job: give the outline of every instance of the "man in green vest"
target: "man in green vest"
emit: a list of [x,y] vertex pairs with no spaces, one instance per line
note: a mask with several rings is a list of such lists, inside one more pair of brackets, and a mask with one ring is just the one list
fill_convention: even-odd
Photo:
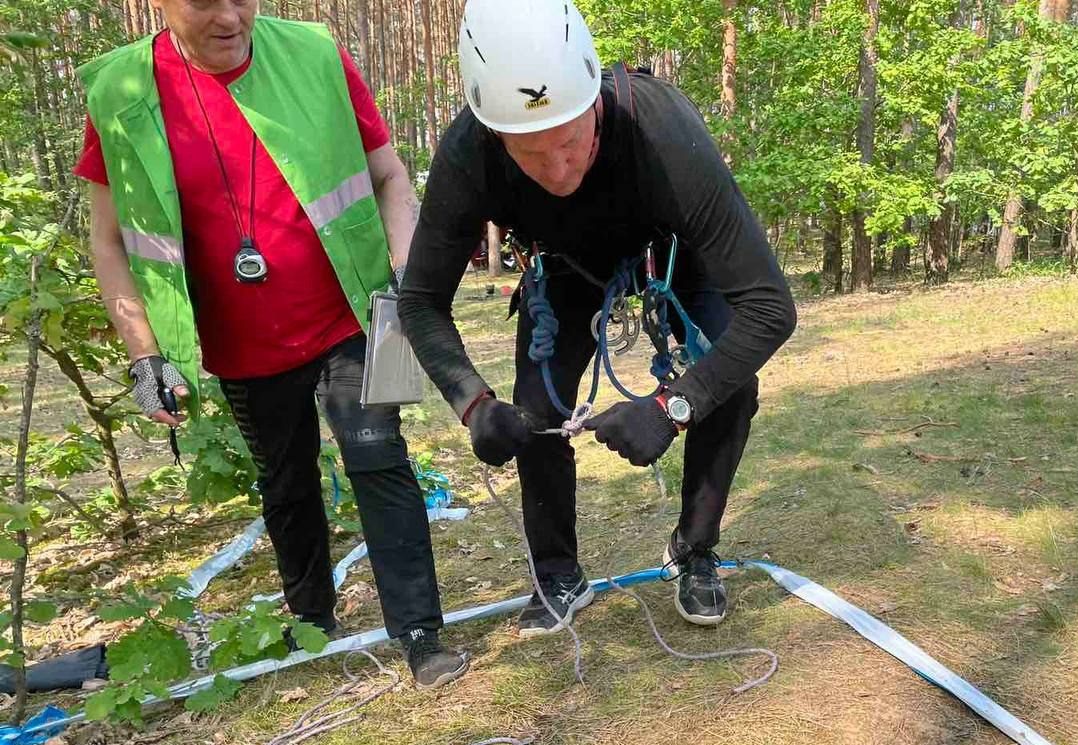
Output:
[[437,639],[442,619],[425,504],[409,465],[397,407],[359,407],[366,340],[363,330],[370,294],[402,276],[419,206],[407,172],[389,142],[389,132],[353,62],[322,26],[257,17],[258,0],[151,0],[163,15],[168,29],[104,55],[79,69],[89,108],[85,147],[75,173],[91,181],[92,244],[95,266],[106,308],[130,355],[135,398],[147,416],[174,427],[183,420],[170,394],[186,400],[193,415],[198,411],[198,362],[221,379],[221,387],[258,467],[263,511],[291,612],[332,634],[337,628],[326,519],[321,498],[319,404],[334,434],[355,492],[388,633],[401,641],[418,687],[433,688],[457,678],[467,669],[467,656],[448,651]]

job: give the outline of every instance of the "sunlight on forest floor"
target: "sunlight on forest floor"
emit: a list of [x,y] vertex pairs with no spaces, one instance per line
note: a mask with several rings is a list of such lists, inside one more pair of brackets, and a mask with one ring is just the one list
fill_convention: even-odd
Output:
[[[797,334],[761,374],[761,407],[727,513],[719,553],[725,558],[764,557],[815,580],[884,620],[1059,745],[1078,745],[1078,333],[1078,281],[1027,279],[804,301]],[[319,740],[327,744],[470,743],[487,737],[532,735],[538,743],[729,743],[733,744],[1002,743],[1009,741],[961,705],[843,626],[782,591],[763,575],[741,572],[727,579],[732,614],[714,631],[686,626],[671,605],[673,586],[656,583],[641,588],[670,644],[684,650],[765,645],[780,655],[780,670],[768,685],[735,697],[729,690],[759,670],[758,660],[690,664],[669,658],[655,646],[637,608],[624,597],[603,597],[579,617],[587,684],[574,684],[569,636],[523,642],[512,634],[510,619],[493,619],[446,629],[446,640],[473,653],[472,669],[461,681],[437,693],[419,693],[409,685],[371,705],[364,721]],[[407,417],[412,451],[429,450],[474,514],[464,522],[432,525],[445,610],[522,594],[528,586],[517,533],[480,490],[479,473],[464,432],[436,394]],[[662,505],[651,478],[583,436],[578,442],[580,552],[590,577],[654,566],[677,515],[677,500]],[[253,682],[217,713],[197,718],[168,709],[178,731],[159,743],[264,742],[343,681],[340,660],[312,664]],[[188,570],[240,529],[238,522],[206,529],[161,527],[139,551],[56,552],[35,558],[39,586],[51,591]],[[459,326],[481,371],[504,399],[511,393],[514,321],[505,321],[506,301],[465,299],[458,303]],[[276,586],[272,553],[266,541],[240,566],[210,586],[202,607],[224,609]],[[64,648],[109,637],[118,626],[93,623],[89,613],[74,607],[48,628],[35,630],[30,642]],[[341,617],[352,631],[381,625],[368,564],[349,575]],[[132,469],[151,470],[167,461],[166,446],[124,442]],[[53,412],[76,410],[50,371],[45,401]],[[627,380],[646,387],[643,343],[624,363]],[[661,462],[673,495],[680,484],[680,442]],[[516,501],[520,491],[510,468],[498,475],[499,490]],[[203,521],[254,514],[247,505],[228,505]],[[407,678],[400,652],[383,648],[378,655]],[[301,687],[310,694],[304,702],[280,703],[280,692]],[[347,552],[355,538],[337,534],[334,554]],[[616,400],[607,385],[599,404]]]

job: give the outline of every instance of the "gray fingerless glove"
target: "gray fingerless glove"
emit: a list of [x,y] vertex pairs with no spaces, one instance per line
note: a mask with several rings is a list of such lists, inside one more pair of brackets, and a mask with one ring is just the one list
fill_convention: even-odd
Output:
[[187,383],[176,367],[160,356],[156,355],[142,358],[133,363],[129,369],[129,376],[136,382],[132,394],[136,403],[147,416],[151,416],[157,411],[163,409],[169,410],[164,397],[166,390],[171,391],[179,386],[187,386]]

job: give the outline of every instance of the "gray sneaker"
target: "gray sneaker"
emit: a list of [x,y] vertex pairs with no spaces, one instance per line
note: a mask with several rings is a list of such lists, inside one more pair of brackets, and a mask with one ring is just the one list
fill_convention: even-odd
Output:
[[577,612],[591,603],[594,598],[594,592],[580,567],[573,573],[539,578],[540,586],[548,602],[555,612],[557,618],[551,615],[544,605],[538,594],[534,592],[528,604],[517,619],[518,634],[521,638],[556,633],[571,624]]
[[469,655],[449,651],[440,643],[437,632],[420,628],[413,630],[400,638],[411,671],[417,688],[422,689],[433,689],[438,688],[462,676],[469,667]]

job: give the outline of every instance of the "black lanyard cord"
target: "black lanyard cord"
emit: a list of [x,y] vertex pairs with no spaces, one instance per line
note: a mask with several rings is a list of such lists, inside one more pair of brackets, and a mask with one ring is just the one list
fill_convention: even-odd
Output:
[[253,242],[254,236],[255,173],[257,138],[252,128],[250,171],[249,215],[247,230],[243,228],[237,197],[233,191],[225,166],[222,154],[218,144],[205,107],[194,79],[190,64],[186,55],[178,43],[177,48],[184,64],[187,75],[206,126],[227,193],[235,222],[241,239],[250,238]]

